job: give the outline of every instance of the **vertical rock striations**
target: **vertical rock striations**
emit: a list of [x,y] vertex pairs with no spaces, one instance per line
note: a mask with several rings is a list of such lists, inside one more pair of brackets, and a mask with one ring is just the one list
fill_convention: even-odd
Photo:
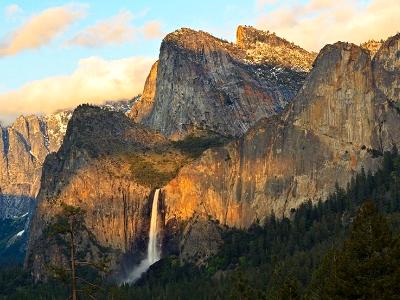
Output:
[[[84,238],[82,243],[92,249],[87,253],[95,255],[101,253],[98,246],[108,249],[112,256],[113,268],[116,260],[122,259],[122,254],[136,251],[136,258],[140,259],[140,252],[147,241],[152,199],[152,180],[156,177],[165,178],[165,174],[158,171],[144,161],[145,156],[160,157],[164,162],[169,159],[165,156],[169,152],[174,159],[179,160],[179,152],[175,157],[170,149],[171,144],[165,137],[134,123],[122,113],[86,105],[76,108],[69,123],[64,141],[58,152],[48,155],[44,164],[40,192],[38,196],[36,212],[31,225],[31,231],[26,262],[37,280],[46,276],[45,267],[50,264],[61,260],[58,248],[48,246],[44,230],[60,210],[61,203],[80,207],[86,211],[85,223],[95,241]],[[142,173],[135,173],[139,168]],[[175,162],[171,158],[171,164]]]
[[[29,207],[29,203],[34,199],[37,194],[39,189],[43,163],[47,155],[58,150],[62,143],[72,111],[67,110],[43,116],[21,116],[11,125],[0,129],[0,218],[4,218],[21,215],[27,212]],[[125,112],[130,111],[132,105],[137,99],[129,101],[108,102],[103,106],[110,110],[115,110]]]
[[1,128],[0,137],[0,216],[7,217],[23,214],[27,212],[29,207],[29,203],[36,195],[39,189],[42,165],[47,154],[58,149],[62,141],[70,115],[67,111],[43,117],[34,116],[20,117],[10,126],[5,128]]
[[385,42],[372,61],[367,50],[352,44],[338,43],[324,47],[316,60],[315,65],[301,90],[283,115],[261,121],[240,139],[222,148],[208,150],[201,158],[191,165],[183,168],[177,177],[165,187],[167,213],[166,220],[190,218],[194,213],[204,213],[213,217],[230,226],[248,226],[257,218],[262,218],[274,211],[279,216],[288,215],[290,210],[309,198],[314,201],[324,198],[333,190],[336,182],[344,188],[353,175],[363,167],[367,170],[375,170],[381,158],[378,154],[400,143],[400,115],[397,106],[400,85],[398,80],[399,52],[400,34]]
[[[18,226],[11,231],[15,235],[7,242],[5,250],[0,248],[0,260],[10,253],[15,256],[14,258],[20,261],[25,254],[27,235],[29,229],[28,225],[35,205],[35,198],[39,190],[42,168],[45,159],[48,154],[57,151],[61,146],[67,127],[68,122],[73,112],[67,110],[43,116],[21,116],[10,126],[3,128],[0,127],[0,219],[5,224],[16,224],[15,220],[21,220],[22,215],[24,222],[18,222]],[[103,106],[110,110],[116,110],[126,112],[131,109],[133,103],[137,98],[129,101],[107,102]],[[19,251],[14,251],[16,236],[18,239]],[[24,235],[19,235],[22,231]],[[10,248],[8,245],[14,245]]]
[[[254,67],[247,64],[241,47],[217,39],[206,33],[184,29],[166,36],[161,47],[159,62],[154,65],[148,79],[142,100],[131,112],[131,117],[171,137],[181,137],[196,129],[208,129],[223,135],[242,136],[227,145],[207,150],[197,159],[188,159],[174,147],[186,141],[174,143],[118,113],[84,105],[76,110],[68,126],[67,134],[59,151],[47,157],[42,178],[37,211],[33,221],[26,263],[37,277],[43,276],[46,264],[57,259],[57,249],[44,247],[43,230],[57,212],[61,202],[80,206],[87,211],[86,224],[99,244],[112,249],[114,258],[121,258],[121,253],[138,253],[140,243],[145,244],[149,226],[151,195],[153,189],[163,186],[160,215],[166,220],[165,228],[178,231],[180,221],[189,221],[181,242],[181,258],[188,261],[193,256],[212,256],[220,244],[220,226],[207,218],[218,219],[220,223],[233,226],[245,227],[273,212],[279,217],[290,214],[290,210],[305,200],[323,200],[334,188],[336,183],[344,187],[354,174],[363,168],[374,171],[380,163],[382,152],[400,144],[399,82],[398,80],[400,34],[386,41],[372,59],[369,51],[352,44],[339,42],[325,47],[321,50],[307,79],[295,98],[279,116],[273,114],[283,109],[288,100],[283,95],[294,95],[297,89],[293,88],[292,81],[279,84],[282,77],[277,76],[274,83],[260,75],[254,75]],[[254,44],[251,38],[246,39],[240,32],[240,44]],[[205,234],[210,236],[212,249],[207,249],[208,238],[202,239]],[[265,34],[281,46],[285,42]],[[269,77],[276,68],[271,66]]]
[[[198,129],[212,131],[225,136],[241,136],[259,119],[279,113],[291,101],[302,84],[313,59],[313,55],[297,46],[275,36],[276,42],[271,39],[264,39],[266,33],[245,27],[238,27],[238,45],[214,37],[207,33],[184,28],[167,35],[164,39],[161,46],[159,60],[153,67],[147,79],[141,101],[132,109],[131,116],[134,120],[160,132],[167,136],[178,139]],[[305,57],[303,63],[308,67],[299,67],[291,64],[293,60],[285,57],[302,55]],[[246,53],[251,48],[258,49],[258,58],[254,59]],[[261,44],[270,47],[266,50],[258,47],[258,36],[262,38]],[[276,61],[274,57],[282,57]],[[252,41],[247,41],[246,37]]]

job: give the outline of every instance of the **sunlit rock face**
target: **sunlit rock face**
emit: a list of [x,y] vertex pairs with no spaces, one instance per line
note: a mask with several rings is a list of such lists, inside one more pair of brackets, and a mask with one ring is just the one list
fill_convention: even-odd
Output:
[[61,208],[61,203],[80,207],[86,211],[85,224],[92,235],[82,237],[79,247],[88,247],[88,255],[95,258],[105,253],[111,256],[111,269],[115,267],[116,263],[124,254],[134,251],[138,260],[148,238],[149,219],[151,211],[152,187],[142,183],[132,174],[132,167],[136,162],[133,156],[146,155],[153,151],[167,153],[171,143],[163,136],[134,123],[122,113],[86,105],[76,109],[69,123],[64,141],[58,152],[48,155],[44,164],[40,192],[37,198],[37,207],[31,225],[30,236],[26,264],[36,279],[46,278],[46,265],[63,262],[64,257],[56,246],[50,246],[44,231]]
[[310,71],[317,54],[313,52],[309,52],[302,48],[278,36],[274,33],[262,31],[250,26],[238,26],[236,37],[236,44],[245,51],[245,59],[250,62],[261,64],[269,64],[276,65],[300,71],[306,72]]
[[[198,129],[213,131],[222,135],[236,137],[243,134],[261,118],[280,113],[293,98],[303,83],[314,56],[305,50],[286,41],[250,27],[238,27],[238,43],[234,44],[214,37],[208,33],[184,28],[167,35],[162,43],[158,62],[153,66],[146,82],[142,99],[132,109],[131,116],[134,120],[175,139],[179,139]],[[286,60],[285,57],[292,55],[303,61],[301,67],[297,66],[293,60]],[[273,57],[282,57],[279,61]],[[252,41],[248,43],[246,37]],[[271,37],[265,40],[265,36]]]
[[370,53],[371,57],[373,57],[381,47],[383,43],[383,41],[369,40],[369,41],[362,43],[360,46],[364,49],[368,50]]
[[399,102],[400,98],[400,88],[399,90],[400,82],[400,41],[399,34],[396,36],[387,40],[376,54],[373,61],[374,71],[374,78],[379,92],[383,93],[383,96],[393,102]]
[[334,188],[336,182],[344,188],[352,176],[362,168],[375,170],[382,157],[375,153],[381,153],[400,143],[399,129],[400,125],[400,117],[397,105],[399,98],[398,54],[400,34],[385,42],[372,61],[369,52],[355,45],[346,43],[338,43],[324,47],[318,57],[313,68],[300,92],[281,116],[262,120],[241,138],[222,148],[208,150],[201,158],[191,165],[183,168],[177,177],[165,187],[167,212],[166,220],[185,219],[197,212],[203,212],[230,226],[247,227],[256,219],[261,219],[273,212],[278,216],[288,216],[291,209],[308,199],[315,201],[326,197]]
[[[60,202],[81,206],[87,211],[86,223],[100,245],[111,248],[115,265],[124,253],[133,257],[146,247],[149,228],[151,199],[154,188],[161,188],[160,219],[165,221],[165,237],[177,238],[180,248],[164,239],[166,249],[178,252],[184,262],[201,252],[205,257],[213,255],[219,246],[220,224],[247,228],[256,218],[261,220],[273,212],[279,217],[288,216],[290,210],[306,200],[323,200],[333,190],[336,183],[344,187],[354,174],[363,168],[374,171],[380,163],[382,152],[400,144],[398,100],[398,35],[386,41],[372,60],[369,51],[353,44],[337,43],[323,48],[305,82],[295,98],[281,114],[253,120],[256,124],[240,137],[224,146],[206,150],[197,160],[188,160],[174,153],[174,144],[164,137],[120,114],[88,106],[78,108],[69,124],[66,137],[60,150],[46,159],[42,178],[37,211],[33,221],[26,264],[38,278],[44,275],[46,263],[60,260],[56,249],[43,247],[43,230],[59,209]],[[197,37],[200,33],[210,45],[220,43],[231,50],[215,54],[222,63],[214,65],[220,74],[239,76],[247,83],[248,73],[233,69],[225,70],[226,61],[232,62],[241,53],[237,46],[217,40],[205,33],[182,30],[164,39],[159,63],[154,65],[148,79],[148,85],[155,85],[157,89],[148,89],[137,109],[131,111],[135,118],[140,116],[140,104],[147,115],[141,120],[148,125],[172,137],[184,127],[176,127],[175,116],[187,116],[183,113],[168,114],[187,102],[171,102],[179,94],[173,88],[180,84],[189,97],[210,90],[201,76],[199,85],[183,85],[190,77],[179,77],[197,71],[210,77],[213,72],[205,73],[203,63],[193,68],[194,62],[206,60],[211,50],[193,38],[176,37],[182,34]],[[160,181],[147,185],[132,174],[137,165],[149,167],[150,172],[160,175]],[[223,125],[226,111],[220,115],[204,119],[205,128],[229,135],[237,129],[222,131],[214,122],[219,119]],[[195,113],[198,106],[220,103],[217,93],[210,98],[198,98],[189,111]],[[162,67],[163,61],[168,61],[181,71],[188,67],[189,73],[175,73],[166,75],[171,69]],[[162,169],[152,170],[161,164],[167,168],[173,160],[178,174],[169,172],[166,180]],[[205,248],[209,240],[201,238],[207,234],[213,241],[212,252]],[[176,57],[190,57],[185,65]],[[88,253],[95,255],[99,250],[91,247]],[[179,228],[180,224],[188,224],[182,233]],[[162,99],[158,91],[168,91]],[[159,119],[162,110],[166,114],[163,120]],[[198,54],[188,56],[188,50]],[[239,123],[230,123],[230,128]]]
[[60,147],[70,115],[69,111],[60,113],[49,115],[44,117],[34,116],[20,117],[9,127],[1,128],[0,133],[0,211],[3,217],[12,217],[12,214],[17,215],[21,215],[27,212],[29,208],[29,204],[38,192],[41,174],[41,167],[45,158],[50,152],[55,151]]
[[[20,116],[12,125],[5,127],[0,127],[0,218],[16,216],[24,214],[29,210],[30,204],[36,196],[39,190],[43,163],[46,157],[49,153],[56,152],[61,146],[67,127],[68,122],[72,115],[72,110],[67,110],[43,116]],[[134,100],[126,101],[108,102],[103,105],[106,109],[121,111],[125,113],[131,109]]]

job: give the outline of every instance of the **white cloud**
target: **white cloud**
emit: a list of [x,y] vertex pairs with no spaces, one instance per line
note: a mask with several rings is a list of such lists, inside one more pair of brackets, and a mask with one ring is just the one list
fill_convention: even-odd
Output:
[[90,47],[95,47],[110,44],[120,44],[124,42],[132,40],[134,36],[134,29],[130,23],[133,18],[132,12],[127,11],[123,11],[118,14],[106,20],[100,21],[78,33],[77,35],[67,42],[67,44],[72,45],[76,45]]
[[15,4],[10,4],[12,5],[8,5],[5,9],[5,14],[6,18],[11,18],[18,14],[22,12],[22,8],[19,5]]
[[50,113],[60,109],[71,108],[83,103],[99,104],[107,100],[129,99],[142,92],[143,86],[151,66],[156,59],[145,57],[133,57],[116,60],[107,60],[97,57],[92,57],[80,60],[78,68],[70,75],[54,77],[30,82],[16,90],[0,94],[0,114],[4,120],[8,121],[12,118],[19,114]]
[[71,24],[84,15],[84,7],[75,5],[67,5],[65,6],[55,7],[47,9],[38,14],[31,17],[19,28],[0,41],[0,56],[5,56],[14,55],[24,50],[38,48],[48,43],[67,28]]
[[161,27],[161,23],[157,21],[151,21],[146,23],[141,27],[136,27],[132,25],[132,20],[134,19],[134,15],[129,11],[121,11],[120,13],[108,19],[100,21],[95,24],[84,29],[78,33],[65,44],[70,45],[76,45],[86,47],[100,47],[108,45],[119,44],[132,41],[139,35],[146,39],[152,39],[160,37],[162,34]]
[[333,43],[340,40],[352,42],[358,44],[371,39],[385,39],[389,36],[396,34],[400,29],[400,0],[372,0],[368,3],[360,0],[310,0],[304,4],[297,4],[292,0],[280,1],[278,7],[274,10],[264,14],[260,15],[257,21],[257,27],[274,31],[279,35],[300,45],[308,49],[317,51],[328,43]]
[[155,20],[154,21],[150,21],[145,24],[141,29],[142,32],[145,39],[155,39],[160,37],[164,35],[164,34],[161,28],[162,26],[160,22]]

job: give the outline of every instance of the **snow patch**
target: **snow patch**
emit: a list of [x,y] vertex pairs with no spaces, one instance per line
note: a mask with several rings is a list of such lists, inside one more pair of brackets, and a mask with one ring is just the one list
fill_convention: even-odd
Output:
[[23,218],[27,216],[28,214],[28,212],[18,217],[19,218]]

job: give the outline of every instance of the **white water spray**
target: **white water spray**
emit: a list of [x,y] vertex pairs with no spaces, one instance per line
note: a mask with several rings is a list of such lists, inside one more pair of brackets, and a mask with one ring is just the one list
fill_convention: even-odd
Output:
[[158,206],[160,191],[160,189],[156,189],[153,199],[151,215],[151,219],[149,233],[149,241],[147,251],[147,257],[141,261],[139,265],[129,274],[128,278],[124,283],[130,283],[134,282],[140,278],[142,274],[148,270],[151,265],[160,260],[160,252],[158,240]]

